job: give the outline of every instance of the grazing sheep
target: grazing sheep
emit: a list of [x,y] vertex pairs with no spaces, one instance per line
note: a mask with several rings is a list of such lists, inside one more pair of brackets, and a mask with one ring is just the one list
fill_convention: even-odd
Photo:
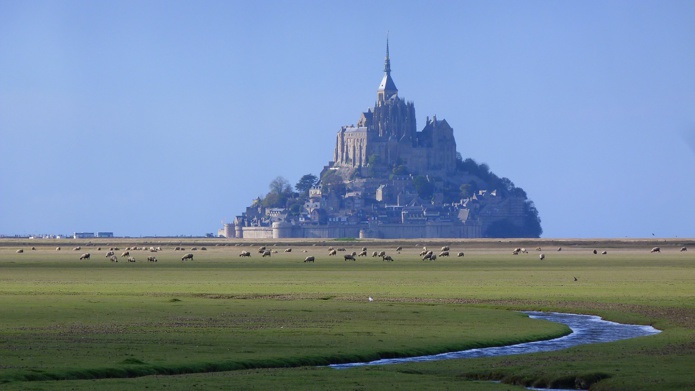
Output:
[[430,253],[426,253],[423,257],[422,259],[423,261],[428,260],[432,260],[432,256],[434,256]]
[[460,257],[464,257],[464,252],[459,252],[457,256]]
[[373,251],[372,256],[373,257],[378,257],[378,253],[377,251]]
[[105,256],[105,257],[109,258],[107,257],[110,257],[115,254],[113,251],[108,251]]
[[61,247],[56,247],[56,251],[60,251],[61,249]]
[[344,257],[344,261],[346,261],[350,260],[355,261],[355,257],[353,255],[349,254],[345,254]]
[[154,256],[148,256],[147,259],[150,262],[157,262],[157,258]]
[[515,250],[515,252],[514,250],[512,254],[514,255],[518,255],[519,253],[519,252]]
[[388,255],[387,255],[383,257],[382,256],[382,261],[392,261],[390,262],[394,261],[392,257]]
[[192,253],[186,253],[181,259],[181,261],[189,260],[192,261],[194,256],[193,255]]
[[192,246],[191,251],[197,251],[198,250],[197,247],[193,247]]
[[595,255],[599,253],[597,251],[595,248],[593,251],[593,255],[594,253]]
[[32,251],[36,251],[36,248],[35,247],[31,247],[31,248]]
[[293,252],[292,251],[292,249],[290,248],[288,248],[283,251],[287,253]]
[[367,247],[362,247],[361,251],[367,252],[365,251],[367,251]]
[[681,247],[680,252],[685,252],[687,251],[687,247]]
[[121,257],[125,257],[130,256],[130,252],[128,251],[124,251],[121,256]]
[[517,253],[517,254],[521,252],[522,250],[522,249],[518,247],[514,249],[513,252]]
[[605,250],[601,252],[602,255],[606,255],[607,254],[607,250],[606,252]]
[[544,260],[545,258],[545,256],[542,252],[539,256],[539,257],[540,260]]
[[252,254],[248,251],[242,251],[239,255],[239,257],[250,257],[251,255]]
[[331,256],[337,255],[335,254],[337,253],[335,249],[332,249],[330,250],[328,255]]
[[562,251],[562,247],[558,247],[557,251],[559,252]]
[[660,247],[656,247],[652,248],[650,252],[652,253],[659,252],[659,253],[661,252]]
[[380,251],[378,254],[378,256],[383,258],[386,254],[385,251]]
[[73,251],[77,251],[81,250],[81,247],[79,246],[76,247],[75,248],[74,246]]
[[395,251],[399,252],[402,251],[402,246],[398,246],[400,247],[397,247]]
[[272,254],[273,253],[269,250],[265,250],[264,252],[263,250],[262,257],[271,256]]
[[112,262],[118,262],[118,260],[117,256],[114,255],[110,256],[111,263]]
[[521,248],[521,253],[525,253],[528,254],[528,250],[527,252],[526,248]]
[[536,250],[537,251],[542,251],[541,247],[537,247]]
[[315,257],[313,256],[307,256],[304,261],[305,263],[308,262],[312,262],[312,264],[315,260]]
[[437,256],[442,257],[449,257],[449,251],[443,251]]
[[450,249],[449,246],[443,246],[440,251],[442,252],[447,251],[451,250]]
[[331,247],[328,248],[329,252],[335,249],[331,246]]
[[176,247],[175,247],[174,251],[180,251],[181,249],[182,248],[178,246]]
[[364,250],[362,251],[357,255],[360,256],[367,256],[367,252],[368,251]]
[[345,251],[347,250],[344,248],[338,248],[337,251],[342,251],[340,252]]
[[17,252],[16,253],[20,254],[24,252],[24,250],[23,249],[19,249],[15,251]]
[[132,263],[136,262],[136,259],[133,257],[128,257],[127,260],[129,262],[134,262]]
[[350,254],[354,257],[357,256],[357,252],[354,252],[354,251]]
[[79,259],[81,260],[86,259],[90,259],[91,254],[89,253],[85,253],[81,255]]

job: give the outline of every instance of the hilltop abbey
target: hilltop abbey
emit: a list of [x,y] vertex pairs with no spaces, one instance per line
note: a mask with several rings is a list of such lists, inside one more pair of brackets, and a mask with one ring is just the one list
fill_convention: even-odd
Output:
[[369,165],[369,157],[379,157],[380,163],[388,165],[403,164],[410,173],[428,173],[434,175],[443,175],[453,172],[456,167],[456,144],[452,129],[445,120],[427,119],[424,129],[420,132],[416,131],[415,105],[398,97],[398,90],[391,76],[389,50],[387,41],[384,75],[377,91],[376,105],[360,116],[356,126],[343,126],[337,134],[333,166],[344,168],[360,168]]
[[378,87],[374,106],[361,114],[356,124],[341,127],[336,136],[333,160],[320,172],[320,179],[308,174],[312,182],[293,193],[290,187],[273,190],[263,199],[258,198],[229,224],[225,224],[218,235],[233,238],[471,238],[493,236],[538,237],[541,231],[537,212],[523,190],[514,186],[507,178],[498,178],[484,165],[479,165],[470,159],[463,160],[457,150],[453,130],[446,120],[427,117],[422,131],[417,131],[414,104],[401,98],[391,74],[391,66],[387,39],[383,78]]

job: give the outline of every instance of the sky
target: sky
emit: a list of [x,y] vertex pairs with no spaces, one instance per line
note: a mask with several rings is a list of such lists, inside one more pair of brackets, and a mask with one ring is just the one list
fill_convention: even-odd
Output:
[[0,235],[56,234],[109,231],[118,236],[166,236],[214,233],[269,190],[270,181],[281,175],[294,185],[305,174],[317,175],[331,159],[339,127],[356,123],[361,113],[374,104],[383,69],[387,33],[389,41],[392,75],[401,97],[415,104],[419,131],[429,115],[446,120],[454,129],[458,151],[524,189],[539,211],[544,238],[594,238],[695,237],[695,1],[676,1],[366,1],[42,1],[0,0]]

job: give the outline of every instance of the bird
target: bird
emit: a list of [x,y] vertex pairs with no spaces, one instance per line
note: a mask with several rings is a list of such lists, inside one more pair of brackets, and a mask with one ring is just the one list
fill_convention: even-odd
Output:
[[374,299],[370,296],[368,298],[369,302],[373,302]]

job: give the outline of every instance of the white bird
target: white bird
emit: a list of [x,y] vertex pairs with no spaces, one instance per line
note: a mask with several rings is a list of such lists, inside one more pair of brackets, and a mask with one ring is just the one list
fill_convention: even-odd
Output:
[[369,302],[373,302],[374,299],[370,296],[368,298]]

